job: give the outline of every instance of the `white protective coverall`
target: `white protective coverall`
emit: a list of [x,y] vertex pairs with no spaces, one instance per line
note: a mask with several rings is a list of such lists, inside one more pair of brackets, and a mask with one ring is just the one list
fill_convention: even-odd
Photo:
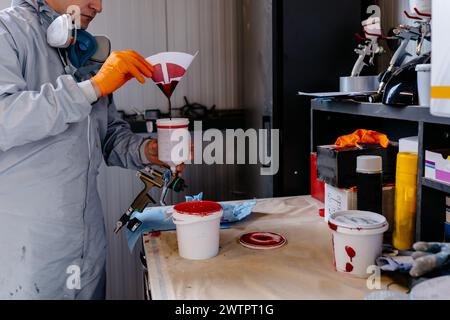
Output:
[[[92,299],[104,297],[106,246],[104,220],[97,188],[97,178],[99,167],[104,159],[108,166],[118,166],[136,170],[143,168],[140,150],[144,138],[133,134],[127,123],[120,118],[112,99],[102,98],[92,105],[80,89],[73,76],[65,74],[63,65],[56,49],[49,46],[46,40],[46,27],[39,17],[36,0],[13,0],[12,7],[0,12],[0,250],[0,299]],[[81,273],[79,288],[76,280],[77,270]]]

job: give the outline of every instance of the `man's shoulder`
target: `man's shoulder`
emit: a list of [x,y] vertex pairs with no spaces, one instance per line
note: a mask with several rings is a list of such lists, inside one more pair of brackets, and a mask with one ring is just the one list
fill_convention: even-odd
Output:
[[21,39],[26,39],[37,32],[37,26],[39,26],[39,18],[35,12],[33,12],[30,8],[18,6],[13,6],[0,11],[0,37],[6,38],[7,42],[14,42],[15,46],[20,47],[25,45]]

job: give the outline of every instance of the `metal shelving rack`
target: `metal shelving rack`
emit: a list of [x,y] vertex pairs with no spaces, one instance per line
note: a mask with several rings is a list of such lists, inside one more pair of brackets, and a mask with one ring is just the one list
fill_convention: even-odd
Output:
[[311,123],[312,127],[311,144],[313,151],[320,145],[332,144],[338,136],[350,133],[357,129],[362,128],[374,130],[386,133],[392,141],[396,141],[400,138],[410,136],[419,136],[419,168],[417,188],[417,205],[416,240],[429,241],[443,241],[443,224],[445,220],[445,197],[450,194],[450,185],[429,179],[424,178],[425,158],[425,150],[450,148],[450,118],[444,118],[432,116],[429,108],[416,106],[396,107],[377,104],[327,100],[323,99],[316,99],[312,101],[311,114]]

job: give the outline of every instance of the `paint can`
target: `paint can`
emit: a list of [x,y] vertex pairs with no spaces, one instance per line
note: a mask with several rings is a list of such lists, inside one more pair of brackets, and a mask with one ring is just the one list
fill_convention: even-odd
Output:
[[176,228],[177,238],[179,253],[181,257],[190,260],[204,260],[214,258],[219,252],[220,230],[220,222],[223,215],[223,209],[219,203],[207,201],[194,201],[180,204],[175,206],[172,218]]
[[389,225],[385,217],[377,213],[362,211],[344,211],[331,214],[328,224],[332,232],[332,243],[333,247],[334,263],[336,271],[360,278],[366,278],[374,272],[368,268],[376,264],[376,259],[382,254],[383,234],[388,230]]

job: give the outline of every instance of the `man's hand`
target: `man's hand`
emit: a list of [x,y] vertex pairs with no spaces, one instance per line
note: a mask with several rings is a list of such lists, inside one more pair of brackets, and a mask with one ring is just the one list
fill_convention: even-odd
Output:
[[413,245],[413,249],[417,251],[412,256],[414,260],[413,266],[409,273],[413,277],[420,277],[430,272],[440,268],[446,265],[450,264],[450,244],[442,243],[433,243],[419,242]]
[[103,96],[107,96],[121,87],[126,83],[133,78],[136,78],[141,84],[145,83],[145,77],[151,78],[154,70],[154,67],[149,63],[140,55],[134,51],[122,51],[118,52],[113,52],[106,61],[96,76],[90,78],[96,92]]
[[[147,158],[148,161],[152,164],[167,168],[171,167],[159,160],[158,155],[158,144],[157,140],[150,140],[147,144],[145,148],[145,154]],[[185,164],[182,164],[178,166],[177,167],[178,176],[181,177],[182,173],[185,168]]]

